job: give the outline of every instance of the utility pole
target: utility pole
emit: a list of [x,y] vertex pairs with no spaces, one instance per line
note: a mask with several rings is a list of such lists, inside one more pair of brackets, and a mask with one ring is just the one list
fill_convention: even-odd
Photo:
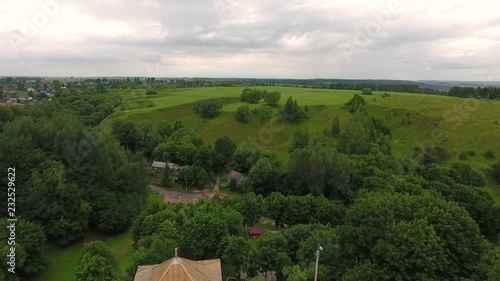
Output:
[[317,281],[318,270],[319,262],[320,251],[324,250],[323,249],[321,245],[318,245],[318,249],[316,251],[316,257],[315,274],[314,281]]

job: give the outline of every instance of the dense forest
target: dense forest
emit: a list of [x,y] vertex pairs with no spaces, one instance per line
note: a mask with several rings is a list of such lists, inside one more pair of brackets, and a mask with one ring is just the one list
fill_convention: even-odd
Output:
[[[147,176],[146,163],[142,155],[123,150],[115,140],[103,134],[94,126],[111,113],[113,105],[105,102],[106,98],[95,96],[90,98],[86,96],[74,97],[68,96],[55,103],[45,103],[29,106],[0,108],[0,148],[1,168],[4,174],[0,181],[3,186],[8,186],[6,173],[10,167],[15,169],[17,209],[16,216],[20,218],[17,224],[17,275],[7,274],[6,263],[2,263],[2,280],[21,280],[39,272],[45,265],[44,255],[46,250],[46,242],[64,246],[79,240],[84,237],[89,229],[103,233],[120,233],[129,228],[137,214],[142,210],[146,194]],[[3,189],[0,194],[2,201],[7,202],[7,189]],[[7,243],[1,243],[1,253],[7,255],[8,247]],[[2,240],[7,241],[8,233],[2,232]],[[2,217],[6,217],[6,207],[2,212]],[[2,219],[2,224],[7,224],[6,219]]]

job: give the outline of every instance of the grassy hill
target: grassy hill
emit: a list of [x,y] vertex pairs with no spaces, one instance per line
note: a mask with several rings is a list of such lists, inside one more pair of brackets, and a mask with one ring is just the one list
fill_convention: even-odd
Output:
[[[227,135],[238,144],[248,144],[257,148],[276,152],[283,161],[287,162],[287,155],[295,131],[307,128],[311,134],[318,134],[329,128],[335,116],[339,117],[341,126],[349,120],[351,114],[341,106],[359,91],[346,90],[313,89],[275,86],[277,87],[254,87],[271,91],[280,91],[282,95],[280,106],[291,96],[296,99],[301,107],[308,106],[308,119],[299,125],[282,124],[272,121],[261,123],[258,113],[253,113],[249,124],[240,124],[233,115],[238,107],[246,104],[238,100],[243,87],[168,89],[158,91],[158,95],[146,96],[144,90],[131,90],[119,93],[125,95],[122,106],[100,125],[108,129],[114,119],[126,119],[136,122],[151,122],[155,127],[163,121],[173,122],[180,120],[197,131],[209,143],[214,143],[217,138]],[[490,165],[500,158],[500,147],[497,140],[500,135],[500,101],[473,100],[441,96],[387,92],[391,97],[384,97],[384,92],[374,92],[373,96],[364,96],[371,109],[378,115],[386,117],[393,133],[393,148],[396,155],[410,156],[416,146],[441,145],[452,154],[447,164],[457,161],[461,152],[475,151],[476,155],[466,160],[486,174],[490,172]],[[234,98],[225,104],[220,115],[212,119],[203,119],[192,113],[192,102],[216,97]],[[490,191],[500,203],[500,188],[489,181]],[[492,149],[498,158],[490,161],[482,156],[487,149]],[[251,109],[261,110],[269,107],[262,101],[258,104],[250,105]]]

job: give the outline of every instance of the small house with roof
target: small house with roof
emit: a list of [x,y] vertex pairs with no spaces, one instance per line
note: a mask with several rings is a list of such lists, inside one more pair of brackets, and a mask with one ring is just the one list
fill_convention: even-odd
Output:
[[163,172],[166,168],[166,164],[167,166],[166,162],[153,161],[152,166],[151,164],[151,168],[158,172]]
[[244,175],[239,172],[232,170],[231,170],[228,175],[228,182],[230,182],[232,180],[236,181],[238,183],[242,183],[246,182],[248,178],[244,176]]
[[251,237],[255,239],[261,237],[263,233],[263,229],[258,227],[252,227],[249,229],[249,233]]

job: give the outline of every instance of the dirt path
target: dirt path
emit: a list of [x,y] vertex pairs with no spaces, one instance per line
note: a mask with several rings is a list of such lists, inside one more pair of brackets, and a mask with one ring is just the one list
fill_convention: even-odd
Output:
[[199,199],[203,197],[203,195],[201,191],[189,192],[183,192],[172,190],[168,190],[159,186],[151,185],[148,187],[154,192],[163,196],[164,198],[164,202],[167,203],[194,203],[198,201]]

